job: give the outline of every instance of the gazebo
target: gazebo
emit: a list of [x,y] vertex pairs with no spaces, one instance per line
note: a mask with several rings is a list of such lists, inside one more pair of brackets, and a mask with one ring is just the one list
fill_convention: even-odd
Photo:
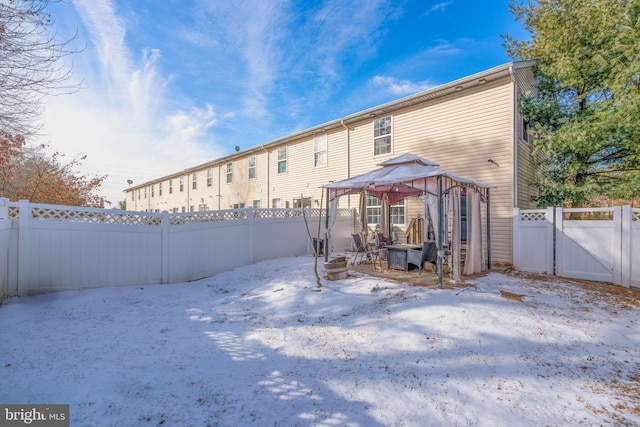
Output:
[[[385,208],[407,197],[421,197],[424,204],[425,220],[428,213],[431,220],[436,238],[438,276],[439,288],[442,288],[443,276],[444,242],[448,235],[448,225],[444,225],[444,198],[448,198],[450,206],[448,210],[451,218],[451,240],[452,270],[456,279],[459,274],[460,254],[461,216],[460,202],[462,193],[466,194],[467,212],[467,251],[464,274],[471,274],[484,270],[484,260],[482,248],[482,227],[480,203],[486,203],[487,266],[491,267],[490,234],[490,210],[489,199],[491,186],[480,182],[458,176],[440,169],[438,164],[419,156],[408,153],[378,164],[379,168],[367,173],[325,185],[327,192],[325,248],[329,247],[330,228],[337,209],[339,197],[350,194],[359,194],[361,198],[360,210],[361,216],[366,206],[363,202],[366,193],[383,201],[382,223],[386,220]],[[422,240],[426,240],[427,227],[424,227],[425,233]],[[325,250],[325,261],[329,256]]]

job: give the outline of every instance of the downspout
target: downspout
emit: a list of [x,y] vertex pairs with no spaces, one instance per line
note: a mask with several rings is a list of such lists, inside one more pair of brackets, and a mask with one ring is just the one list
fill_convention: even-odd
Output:
[[513,65],[508,69],[513,82],[513,142],[514,146],[513,169],[513,207],[518,207],[518,87]]
[[266,193],[267,202],[266,206],[269,207],[270,205],[270,155],[269,150],[264,147],[264,145],[260,146],[267,154],[267,195]]
[[[350,133],[349,128],[345,125],[344,120],[344,119],[339,123],[345,128],[346,132],[347,139],[346,142],[347,142],[346,147],[346,173],[347,179],[350,178]],[[351,207],[350,200],[350,195],[348,195],[347,202],[347,206],[350,210]]]

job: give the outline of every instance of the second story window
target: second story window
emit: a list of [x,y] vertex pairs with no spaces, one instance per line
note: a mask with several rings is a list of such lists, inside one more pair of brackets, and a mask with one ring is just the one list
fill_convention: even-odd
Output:
[[169,194],[172,194],[173,192],[173,180],[169,180]]
[[179,191],[182,192],[184,191],[184,177],[180,177],[179,182]]
[[374,155],[379,155],[391,153],[392,143],[392,122],[391,115],[374,121]]
[[194,172],[192,175],[192,189],[196,190],[197,188],[197,173]]
[[163,190],[163,183],[159,183],[158,190],[159,197],[160,196],[162,196]]
[[226,182],[228,183],[232,183],[233,181],[233,164],[234,163],[230,162],[226,164]]
[[211,187],[212,185],[212,170],[213,169],[209,168],[207,170],[207,187]]
[[151,185],[151,197],[153,198],[155,195],[155,186],[153,185]]
[[148,198],[147,197],[147,187],[144,187],[144,199]]
[[315,137],[314,138],[314,166],[316,167],[327,166],[327,135],[320,135]]
[[287,148],[286,146],[284,147],[279,147],[278,150],[278,174],[282,174],[287,172]]
[[249,179],[255,179],[256,177],[256,157],[255,155],[248,157],[248,173]]

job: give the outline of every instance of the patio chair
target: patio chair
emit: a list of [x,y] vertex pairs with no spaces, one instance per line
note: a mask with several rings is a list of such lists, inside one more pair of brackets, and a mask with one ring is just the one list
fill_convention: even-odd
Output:
[[437,248],[435,242],[423,241],[421,251],[411,250],[407,251],[407,264],[413,264],[419,267],[419,277],[421,274],[425,261],[429,261],[433,264],[435,264],[437,257]]
[[364,258],[366,255],[366,259],[373,262],[374,269],[376,268],[375,264],[379,257],[379,250],[370,248],[363,240],[362,236],[359,234],[352,234],[352,238],[353,238],[356,249],[356,255],[351,265],[358,263],[358,258],[360,258],[360,262],[364,262]]
[[388,245],[391,245],[391,241],[388,237],[381,233],[377,233],[377,244],[378,248],[383,248]]

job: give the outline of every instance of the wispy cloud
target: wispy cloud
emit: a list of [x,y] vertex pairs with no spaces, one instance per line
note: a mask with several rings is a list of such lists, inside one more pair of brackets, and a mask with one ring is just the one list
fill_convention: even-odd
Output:
[[427,10],[424,15],[428,15],[434,12],[442,11],[446,10],[446,8],[454,2],[450,1],[447,1],[445,2],[437,3]]
[[167,96],[173,77],[164,75],[158,65],[162,60],[161,50],[151,47],[135,53],[128,45],[124,21],[120,19],[111,0],[75,0],[73,4],[92,42],[81,54],[85,60],[77,63],[76,74],[84,76],[88,87],[71,96],[49,99],[45,113],[46,127],[56,139],[51,141],[53,148],[69,155],[88,154],[81,172],[89,174],[109,174],[102,191],[111,202],[122,200],[127,178],[140,183],[201,162],[203,158],[212,158],[222,153],[214,144],[209,130],[218,122],[213,106],[177,105],[172,99],[178,95]]
[[434,85],[427,81],[415,82],[408,80],[402,80],[394,77],[377,75],[371,79],[371,83],[376,86],[381,87],[387,92],[397,96],[401,96],[416,93],[433,87]]

